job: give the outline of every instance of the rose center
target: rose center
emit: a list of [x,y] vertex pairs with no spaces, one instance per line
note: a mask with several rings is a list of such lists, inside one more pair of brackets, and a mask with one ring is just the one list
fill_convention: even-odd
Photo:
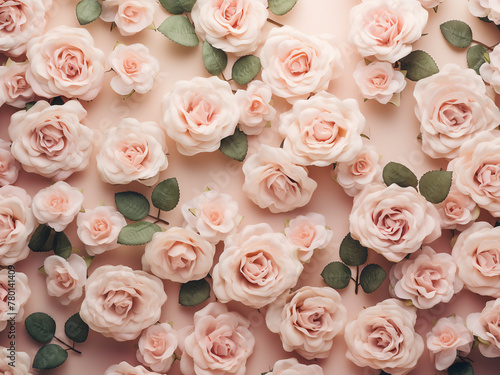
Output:
[[0,245],[1,245],[5,244],[10,238],[11,233],[12,234],[16,227],[16,222],[13,216],[5,213],[1,213],[3,214],[0,214]]
[[48,197],[48,207],[52,212],[57,213],[63,213],[67,210],[69,206],[69,201],[67,196],[61,195],[57,194],[59,195],[52,195]]
[[448,131],[455,132],[460,131],[464,126],[470,123],[472,116],[470,108],[464,103],[458,103],[453,101],[449,101],[444,103],[439,110],[439,121],[449,127]]
[[266,284],[274,279],[274,271],[275,267],[272,260],[267,258],[264,253],[260,251],[259,253],[249,254],[242,258],[240,264],[240,272],[247,281],[253,284],[261,286]]
[[235,0],[230,1],[228,0],[224,0],[215,16],[218,22],[223,25],[229,26],[232,28],[237,29],[239,26],[244,16],[244,13],[239,2]]
[[134,168],[138,170],[144,168],[143,163],[146,159],[149,153],[149,148],[147,142],[130,141],[123,144],[119,150],[121,159]]
[[165,254],[167,262],[172,270],[181,270],[185,269],[189,270],[194,266],[194,262],[196,259],[196,253],[191,245],[180,242],[176,242]]
[[448,346],[453,344],[456,340],[456,339],[452,332],[444,332],[440,334],[439,339],[443,345],[447,345]]
[[91,235],[93,239],[97,239],[108,236],[112,228],[109,222],[106,218],[101,218],[96,219],[91,227]]
[[391,46],[395,44],[399,41],[398,37],[401,32],[404,23],[400,23],[398,16],[389,10],[385,9],[377,12],[372,18],[371,22],[367,26],[367,30],[377,42],[378,45],[384,45]]
[[234,342],[228,337],[220,337],[214,341],[211,348],[210,347],[210,352],[215,356],[222,359],[227,358],[232,358],[235,354],[236,350],[236,346]]
[[65,126],[57,117],[53,119],[49,119],[46,121],[33,131],[31,138],[31,143],[34,147],[38,151],[48,156],[55,156],[66,147],[67,140],[64,133]]
[[478,268],[480,272],[486,276],[496,276],[500,274],[500,255],[498,249],[489,249],[479,252],[476,256],[476,260],[475,264],[476,268]]
[[311,67],[312,60],[311,51],[297,50],[293,50],[287,57],[284,62],[284,64],[287,68],[287,72],[289,72],[292,76],[297,77],[303,76],[305,74],[310,71]]
[[496,164],[487,164],[485,163],[478,169],[475,176],[477,181],[479,182],[481,188],[489,187],[500,187],[500,165]]
[[352,164],[351,169],[351,173],[354,175],[358,176],[363,175],[371,171],[372,169],[372,163],[369,159],[361,158],[356,161],[356,162]]
[[403,213],[398,209],[393,209],[389,210],[384,210],[381,212],[379,212],[375,218],[374,222],[382,235],[395,243],[399,243],[404,239],[404,235],[408,232],[409,226],[407,221]]
[[21,4],[16,6],[14,2],[10,2],[10,4],[6,5],[2,4],[0,11],[0,30],[2,30],[9,33],[15,31],[15,29],[21,25],[26,23],[27,21],[26,17],[24,13],[21,8]]
[[74,285],[74,280],[69,273],[68,270],[63,267],[57,267],[56,271],[57,273],[56,277],[54,278],[57,283],[58,284],[67,289]]
[[201,95],[196,94],[187,104],[183,112],[185,118],[189,125],[195,130],[202,126],[207,126],[211,124],[214,120],[216,116],[216,108],[213,102],[207,98]]

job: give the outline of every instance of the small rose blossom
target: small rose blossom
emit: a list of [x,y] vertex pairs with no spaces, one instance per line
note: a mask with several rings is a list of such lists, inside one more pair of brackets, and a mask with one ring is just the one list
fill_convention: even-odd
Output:
[[275,363],[271,371],[266,373],[269,375],[293,375],[297,374],[304,375],[324,375],[323,369],[317,365],[308,365],[300,364],[296,358],[290,358],[288,359],[280,360]]
[[394,70],[391,63],[385,62],[373,62],[367,65],[361,60],[353,74],[354,79],[361,91],[365,99],[374,99],[382,104],[386,104],[393,98],[394,94],[401,93],[406,86],[406,80],[404,75],[399,71]]
[[170,324],[166,323],[159,324],[155,324],[144,330],[139,339],[136,355],[139,362],[155,371],[162,373],[167,373],[174,361],[174,353],[177,348],[178,344],[177,334]]
[[157,373],[149,371],[142,366],[135,366],[135,367],[124,361],[123,361],[118,364],[110,366],[105,372],[104,375],[161,375]]
[[[12,354],[10,348],[0,346],[0,373],[6,375],[31,375],[30,371],[31,365],[31,360],[29,355],[25,352],[16,351]],[[15,358],[13,362],[11,356]],[[14,367],[12,365],[14,361]]]
[[[31,290],[28,283],[28,279],[27,275],[21,272],[15,271],[15,283],[12,278],[13,272],[6,268],[1,270],[0,271],[0,332],[6,329],[8,321],[12,321],[13,316],[16,322],[21,322],[24,317],[24,308],[31,294]],[[14,300],[8,297],[14,295]],[[0,372],[2,369],[0,365]],[[15,294],[13,294],[12,289]]]
[[33,90],[26,80],[26,73],[29,67],[29,63],[16,63],[12,62],[4,66],[0,66],[0,106],[4,103],[17,108],[23,108],[27,103],[35,100],[36,96],[33,91]]
[[155,233],[152,240],[146,245],[145,252],[142,258],[142,263],[143,269],[152,273],[156,276],[162,279],[167,279],[176,282],[185,283],[189,281],[202,279],[207,275],[212,266],[215,253],[215,246],[193,231],[189,228],[171,227],[167,231]]
[[15,159],[11,152],[11,143],[4,140],[0,139],[0,186],[3,186],[13,184],[17,180],[19,172],[21,168],[21,164]]
[[467,316],[466,321],[467,328],[479,339],[479,349],[482,355],[488,358],[495,358],[500,357],[500,298],[493,300],[487,301],[483,310],[479,313],[472,313]]
[[57,298],[61,304],[66,305],[80,298],[82,295],[87,275],[87,265],[84,259],[80,256],[76,254],[72,254],[68,259],[55,255],[48,256],[44,262],[44,269],[47,275],[46,281],[48,294]]
[[462,231],[470,226],[479,216],[480,210],[476,203],[472,200],[470,196],[465,195],[460,192],[453,183],[450,189],[449,193],[444,201],[436,205],[441,218],[441,227],[444,229],[458,229]]
[[468,3],[469,11],[475,16],[481,18],[487,17],[491,21],[498,25],[500,24],[500,4],[495,0],[469,0]]
[[65,182],[59,181],[52,185],[39,191],[33,198],[33,214],[40,224],[47,224],[58,232],[63,231],[74,219],[82,207],[84,197],[82,193],[78,188],[72,187]]
[[474,339],[473,335],[467,328],[463,319],[457,316],[445,318],[440,318],[436,323],[430,332],[427,333],[427,347],[433,359],[436,369],[443,372],[455,362],[457,355],[467,356],[471,350]]
[[492,87],[497,94],[500,94],[500,47],[497,45],[489,54],[489,61],[482,64],[479,70],[482,79]]
[[133,35],[145,29],[153,23],[153,19],[159,5],[157,1],[153,0],[102,0],[102,12],[100,16],[101,19],[106,22],[114,22],[122,36],[127,36]]

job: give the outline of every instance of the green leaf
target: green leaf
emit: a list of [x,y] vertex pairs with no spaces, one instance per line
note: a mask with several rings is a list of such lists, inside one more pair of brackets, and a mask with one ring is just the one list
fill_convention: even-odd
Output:
[[175,15],[167,18],[158,28],[161,33],[174,42],[187,47],[194,47],[199,44],[199,40],[196,34],[194,27],[191,23],[188,18],[180,15]]
[[459,48],[466,48],[472,43],[472,39],[473,35],[470,26],[466,23],[462,21],[456,20],[451,20],[441,24],[440,29],[443,35],[448,42],[453,46]]
[[35,230],[28,244],[28,246],[32,251],[37,252],[45,252],[53,250],[53,237],[55,232],[52,228],[45,224],[40,224]]
[[437,204],[445,200],[450,190],[452,183],[452,171],[431,171],[426,173],[422,176],[420,180],[419,187],[420,194],[424,196],[428,201],[432,203]]
[[36,101],[33,101],[26,103],[25,108],[26,112],[27,111],[33,107],[36,103]]
[[66,235],[62,232],[56,232],[54,238],[54,246],[53,244],[55,254],[64,258],[65,259],[69,258],[72,252],[72,246],[70,241]]
[[367,248],[363,246],[360,242],[352,238],[351,234],[349,232],[343,240],[340,246],[339,253],[341,259],[346,265],[351,266],[358,266],[363,264],[366,262],[368,254]]
[[418,184],[418,180],[415,174],[407,167],[402,164],[394,162],[390,162],[383,168],[383,178],[385,185],[389,186],[394,183],[402,187],[406,187],[410,186],[416,188]]
[[223,72],[227,65],[228,60],[227,55],[223,50],[214,47],[206,41],[204,41],[202,49],[202,54],[204,66],[208,73],[212,75],[217,76]]
[[143,195],[139,193],[131,191],[127,191],[123,192],[119,192],[115,194],[115,203],[119,212],[125,217],[130,220],[136,221],[144,219],[148,214],[150,210],[150,204],[147,198]]
[[56,105],[60,106],[65,104],[65,103],[62,98],[63,97],[60,96],[53,98],[51,101],[50,105],[52,106]]
[[175,178],[169,178],[159,183],[154,189],[152,193],[151,198],[153,205],[161,210],[165,211],[169,211],[175,208],[179,202],[180,196],[180,191],[177,179]]
[[360,284],[364,292],[368,294],[374,292],[382,284],[385,279],[387,275],[386,271],[380,266],[376,264],[369,264],[361,270],[360,279]]
[[240,162],[244,160],[247,154],[248,150],[248,142],[246,134],[237,128],[236,128],[234,134],[221,140],[221,144],[219,150],[225,155]]
[[88,257],[84,257],[84,258],[87,268],[89,268],[91,263],[93,260],[94,256],[86,256]]
[[33,361],[32,368],[37,369],[44,370],[56,368],[65,362],[68,356],[68,352],[60,346],[56,344],[49,344],[44,346],[37,352]]
[[406,70],[407,72],[406,77],[413,81],[417,81],[430,76],[439,72],[438,66],[433,59],[427,52],[421,50],[417,50],[412,52],[407,56],[399,60],[401,64],[401,70]]
[[48,314],[40,312],[35,312],[28,316],[25,320],[25,326],[28,333],[32,338],[38,342],[43,343],[47,343],[51,341],[54,336],[56,328],[56,324],[53,318],[48,315]]
[[192,8],[196,2],[196,0],[159,0],[161,5],[170,13],[177,15],[181,14],[185,12],[191,12]]
[[179,303],[183,306],[195,306],[203,302],[209,298],[211,289],[209,283],[204,279],[192,281],[182,284],[179,294]]
[[328,264],[323,270],[321,274],[326,284],[335,289],[342,289],[348,286],[351,279],[351,269],[341,262],[336,261]]
[[474,371],[472,365],[468,362],[458,362],[449,367],[447,371],[449,375],[474,375]]
[[294,7],[297,2],[297,0],[268,0],[268,6],[270,11],[274,14],[279,16],[283,15],[287,13]]
[[96,20],[101,15],[102,11],[102,6],[98,0],[82,0],[77,4],[76,9],[76,13],[78,21],[81,25],[85,25],[90,23]]
[[88,336],[89,330],[89,326],[83,321],[78,312],[69,318],[66,322],[64,327],[66,336],[71,340],[77,343],[82,343],[86,341]]
[[477,74],[480,74],[479,68],[487,61],[485,58],[485,53],[487,53],[487,49],[480,45],[474,45],[468,49],[466,54],[467,64],[468,67],[476,71]]
[[232,68],[232,79],[238,84],[243,85],[247,84],[253,80],[259,72],[261,68],[261,63],[259,58],[255,56],[251,55],[247,55],[240,58],[235,62]]
[[123,227],[119,234],[118,239],[118,243],[124,245],[132,246],[145,244],[151,241],[153,236],[157,232],[161,232],[161,227],[155,224],[148,222],[143,221],[139,221],[130,224]]

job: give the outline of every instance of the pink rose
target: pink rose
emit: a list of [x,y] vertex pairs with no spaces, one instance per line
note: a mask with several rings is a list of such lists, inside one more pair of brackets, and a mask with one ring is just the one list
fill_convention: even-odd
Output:
[[427,347],[430,352],[435,364],[435,368],[440,371],[445,370],[454,363],[458,354],[465,356],[469,354],[474,340],[473,334],[466,328],[464,320],[458,316],[443,318],[439,319],[434,326],[431,331],[427,333]]
[[199,233],[205,239],[212,243],[216,244],[227,237],[231,233],[235,231],[243,218],[238,213],[238,204],[230,195],[221,193],[214,190],[210,190],[203,193],[189,201],[184,203],[181,208],[184,219],[187,223],[187,227]]
[[238,56],[242,56],[253,52],[258,48],[261,41],[261,34],[268,16],[267,5],[267,1],[263,0],[197,0],[193,7],[191,14],[196,31],[202,39],[207,41],[213,46],[226,52],[233,53]]
[[427,23],[428,13],[418,0],[365,0],[351,9],[349,39],[357,48],[362,57],[373,56],[379,60],[394,63],[411,52],[413,43],[420,38]]
[[470,198],[472,197],[463,194],[456,188],[455,184],[452,184],[449,194],[444,201],[436,205],[441,218],[441,227],[444,229],[456,229],[463,230],[470,226],[479,215],[480,211],[478,205]]
[[415,325],[417,317],[415,308],[405,306],[403,302],[393,299],[388,299],[373,306],[362,310],[355,319],[347,324],[344,335],[347,346],[346,357],[360,367],[369,367],[382,370],[393,375],[405,375],[417,366],[417,362],[424,350],[424,342],[421,336],[415,332]]
[[487,17],[491,21],[498,25],[500,22],[500,7],[498,3],[494,0],[469,0],[468,3],[469,10],[474,16],[482,18]]
[[135,366],[135,367],[124,361],[123,361],[118,364],[110,366],[105,372],[104,375],[161,375],[157,373],[149,371],[142,366]]
[[101,143],[99,152],[96,157],[98,170],[103,181],[112,184],[127,184],[133,181],[138,181],[148,186],[156,184],[159,179],[159,173],[168,167],[166,138],[161,128],[154,122],[140,122],[133,118],[124,118],[118,126],[108,128]]
[[27,103],[35,100],[36,95],[34,94],[33,90],[26,80],[26,74],[29,67],[29,63],[16,63],[12,62],[4,66],[0,66],[0,80],[1,84],[0,89],[0,106],[4,103],[19,108],[24,108]]
[[149,49],[144,45],[140,43],[130,45],[118,44],[110,54],[109,59],[111,67],[118,75],[112,78],[110,84],[112,89],[117,93],[121,95],[127,95],[134,91],[144,95],[152,89],[154,83],[154,79],[159,72],[160,68],[159,62],[154,56],[150,55]]
[[415,108],[416,117],[421,121],[422,145],[423,151],[431,157],[452,159],[458,155],[461,146],[481,131],[490,131],[497,127],[500,122],[500,111],[493,100],[487,96],[485,82],[471,69],[464,69],[454,64],[447,64],[436,74],[418,81],[415,87],[414,94],[417,104]]
[[82,193],[78,188],[72,187],[65,182],[59,181],[52,185],[39,191],[33,198],[33,213],[40,224],[46,224],[53,228],[57,232],[63,231],[74,219],[82,207],[84,197]]
[[[493,51],[489,52],[489,61],[481,65],[480,70],[481,78],[493,88],[497,94],[500,94],[500,49],[496,45]],[[468,3],[471,4],[472,0]]]
[[247,358],[252,354],[255,343],[254,337],[249,328],[251,322],[238,313],[229,311],[225,305],[213,302],[194,314],[194,326],[186,327],[179,332],[179,337],[186,337],[178,343],[182,351],[180,369],[183,375],[245,375]]
[[88,254],[92,256],[117,248],[119,245],[117,242],[118,236],[122,228],[127,224],[125,218],[113,206],[99,206],[92,210],[88,209],[83,212],[78,213],[77,220],[77,233],[80,240],[85,244],[85,248]]
[[27,111],[21,110],[12,115],[8,131],[13,143],[11,149],[12,153],[27,172],[33,172],[55,180],[64,180],[73,173],[84,169],[88,166],[92,147],[93,131],[83,124],[87,112],[77,100],[71,100],[62,105],[51,105],[45,101],[40,101]]
[[165,95],[163,99],[163,109],[164,115],[163,120],[168,136],[176,142],[177,148],[181,154],[190,156],[203,152],[211,152],[217,150],[220,146],[220,140],[233,134],[239,119],[239,110],[229,84],[216,77],[205,78],[201,77],[196,77],[189,81],[177,81],[170,93]]
[[452,255],[458,267],[459,276],[465,284],[466,288],[477,294],[489,296],[497,298],[500,297],[500,227],[493,228],[488,222],[476,222],[458,236],[457,240],[453,246]]
[[31,361],[30,356],[26,352],[22,352],[16,351],[14,355],[15,359],[15,366],[12,366],[12,359],[9,357],[12,355],[10,349],[6,347],[0,346],[0,370],[3,374],[8,375],[31,375],[30,371],[31,365]]
[[[31,294],[31,290],[28,283],[28,277],[24,273],[5,268],[0,271],[0,332],[6,329],[8,321],[14,318],[16,322],[21,322],[24,317],[24,308]],[[2,366],[0,364],[0,371],[2,370]]]
[[213,290],[219,301],[226,303],[232,300],[238,301],[253,308],[260,308],[276,300],[283,292],[295,286],[303,269],[303,265],[298,258],[296,249],[286,238],[282,233],[274,233],[268,224],[248,225],[239,232],[228,237],[225,241],[225,248],[212,272],[213,284]]
[[266,315],[266,325],[271,331],[280,335],[284,350],[288,352],[295,351],[303,357],[310,360],[317,358],[328,358],[333,344],[334,338],[342,332],[347,321],[347,310],[341,302],[340,294],[335,290],[329,287],[311,287],[305,286],[296,291],[286,293],[269,306]]
[[390,275],[391,286],[390,291],[392,296],[405,300],[409,300],[419,309],[428,309],[433,307],[440,303],[446,303],[450,301],[452,297],[462,289],[463,283],[458,276],[458,269],[453,257],[449,254],[445,253],[436,253],[430,246],[424,246],[422,250],[417,253],[413,253],[408,259],[405,259],[396,264],[391,268]]
[[178,344],[177,334],[170,324],[166,323],[162,323],[153,325],[146,329],[139,338],[138,349],[136,354],[137,358],[141,363],[155,371],[162,373],[167,373],[174,361],[174,353],[177,348]]
[[240,118],[239,127],[246,135],[256,135],[260,134],[270,121],[274,119],[276,111],[271,104],[272,98],[272,92],[270,87],[264,83],[258,80],[254,80],[247,86],[246,90],[238,90],[235,94],[235,99],[240,110]]
[[105,54],[94,46],[94,41],[91,35],[86,29],[63,26],[58,26],[39,37],[31,39],[28,44],[27,57],[31,64],[26,76],[29,83],[37,95],[48,98],[58,96],[64,96],[68,98],[78,98],[84,100],[91,100],[95,98],[101,89],[106,69],[106,59]]
[[479,313],[472,313],[467,316],[466,323],[469,330],[471,330],[474,335],[478,337],[479,345],[479,349],[482,355],[489,358],[493,358],[500,357],[500,299],[498,298],[494,300],[487,301],[483,310]]
[[118,341],[132,340],[138,337],[142,330],[157,322],[161,314],[161,309],[167,298],[161,280],[143,271],[137,271],[122,265],[114,266],[106,265],[97,268],[89,277],[86,284],[86,294],[81,306],[80,316],[89,326],[93,330],[102,334],[107,337],[111,337]]
[[20,163],[15,159],[11,152],[11,143],[4,140],[0,139],[0,186],[3,186],[12,184],[16,181],[18,177],[19,171],[21,167]]
[[305,99],[311,94],[327,89],[331,80],[340,76],[343,65],[340,51],[337,46],[333,43],[332,36],[327,34],[314,36],[309,36],[302,33],[290,26],[285,26],[272,29],[261,51],[260,56],[262,67],[262,80],[269,85],[276,96],[284,98],[291,103],[301,99]]
[[80,255],[73,254],[67,259],[54,255],[48,256],[44,262],[44,269],[47,275],[46,281],[48,295],[57,297],[61,304],[66,305],[80,298],[82,295],[87,276],[87,265],[84,259]]
[[284,232],[288,239],[293,245],[298,247],[298,253],[299,259],[303,262],[308,262],[313,255],[314,250],[319,249],[324,249],[330,242],[333,236],[332,230],[326,226],[326,221],[324,216],[320,214],[311,212],[306,215],[300,215],[290,221]]
[[268,375],[324,375],[323,371],[321,367],[317,365],[306,365],[300,364],[296,358],[290,358],[288,359],[280,360],[275,363],[271,372],[267,372]]
[[381,184],[373,184],[368,186],[355,197],[349,219],[351,236],[364,246],[374,250],[393,262],[399,262],[408,254],[417,251],[423,243],[429,243],[437,239],[441,233],[439,214],[434,206],[430,203],[412,187],[403,188],[393,183],[388,187]]
[[354,80],[360,89],[365,99],[374,99],[382,104],[386,104],[392,99],[395,94],[402,92],[406,85],[405,76],[399,71],[393,69],[392,64],[385,62],[380,62],[376,61],[366,65],[364,61],[361,61],[353,73]]
[[308,172],[306,168],[293,163],[289,158],[287,152],[280,148],[274,148],[267,145],[262,145],[258,151],[244,162],[242,169],[245,176],[245,181],[243,186],[243,190],[250,200],[262,208],[268,208],[272,213],[285,212],[290,211],[296,208],[305,206],[310,200],[317,184],[314,180],[308,177]]
[[360,135],[364,128],[366,121],[359,109],[357,101],[353,99],[340,100],[335,96],[326,92],[320,92],[309,99],[296,101],[291,110],[282,114],[280,118],[279,132],[284,139],[283,149],[289,154],[292,162],[301,165],[327,166],[336,162],[352,160],[362,147],[362,139]]
[[121,35],[128,36],[135,34],[145,29],[153,23],[153,19],[159,5],[157,1],[153,0],[101,0],[102,4],[102,12],[100,16],[101,19],[106,22],[114,22],[116,25]]
[[189,229],[178,227],[170,227],[167,231],[155,233],[152,240],[146,245],[145,252],[142,258],[142,265],[144,270],[149,271],[161,279],[167,279],[176,282],[184,283],[193,280],[198,280],[204,278],[208,273],[212,266],[215,253],[215,246],[193,231]]
[[426,8],[430,9],[431,8],[435,8],[445,0],[419,0],[423,7]]

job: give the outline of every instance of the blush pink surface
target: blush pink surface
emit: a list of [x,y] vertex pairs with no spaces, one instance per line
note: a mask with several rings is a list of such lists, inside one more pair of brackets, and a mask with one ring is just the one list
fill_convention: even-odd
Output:
[[[444,161],[432,160],[422,152],[418,140],[419,124],[414,114],[415,101],[412,95],[414,83],[410,82],[402,95],[401,106],[382,105],[374,101],[364,101],[351,75],[361,57],[347,41],[350,8],[359,2],[352,0],[299,0],[295,8],[286,16],[273,18],[286,25],[291,25],[308,34],[332,33],[341,47],[346,67],[342,76],[331,83],[329,91],[342,99],[356,98],[367,121],[366,134],[371,138],[385,163],[395,161],[405,164],[419,176],[428,170],[446,167]],[[311,211],[324,214],[335,235],[328,248],[317,252],[310,263],[306,265],[298,285],[324,286],[320,274],[325,264],[338,259],[339,244],[348,231],[352,201],[330,177],[331,168],[310,167],[310,176],[318,182],[318,186],[308,206],[288,213],[273,214],[254,205],[242,192],[243,176],[240,163],[229,159],[218,152],[187,157],[178,153],[173,142],[169,140],[169,168],[161,174],[162,178],[177,177],[181,190],[181,204],[208,188],[231,194],[239,203],[244,225],[267,222],[277,231],[283,230],[285,220]],[[118,40],[127,44],[144,42],[162,66],[152,92],[142,95],[136,94],[126,100],[111,90],[109,82],[114,73],[106,73],[103,91],[92,102],[82,102],[88,111],[87,124],[95,130],[95,142],[97,146],[106,128],[117,125],[121,118],[133,117],[141,121],[162,121],[161,99],[178,80],[208,75],[202,64],[201,47],[190,49],[172,43],[158,32],[147,29],[132,37],[122,37],[116,29],[110,32],[110,24],[99,20],[85,27],[93,36],[98,47],[108,54]],[[270,332],[265,325],[265,308],[259,312],[237,303],[230,303],[229,308],[240,312],[251,321],[251,329],[256,338],[256,348],[247,365],[247,374],[258,374],[268,371],[277,360],[296,356],[301,363],[315,363],[321,366],[326,374],[376,374],[380,372],[356,367],[345,358],[346,346],[341,335],[336,337],[330,357],[316,361],[307,361],[294,354],[283,351],[279,336]],[[447,0],[440,5],[437,14],[430,10],[426,34],[413,47],[429,52],[440,66],[452,62],[466,68],[465,51],[447,45],[439,30],[440,23],[454,19],[466,21],[472,26],[474,37],[490,46],[500,41],[500,33],[494,26],[481,22],[469,13],[466,0]],[[121,361],[127,361],[133,365],[139,364],[135,357],[136,341],[119,343],[92,331],[86,343],[77,345],[82,355],[70,352],[68,361],[60,367],[43,373],[80,375],[103,374],[108,367]],[[16,270],[28,274],[32,295],[25,309],[25,315],[39,311],[51,314],[58,324],[57,337],[64,337],[64,321],[79,310],[81,300],[64,307],[53,297],[47,295],[44,276],[38,270],[47,254],[32,253],[27,259],[16,264]],[[101,181],[96,169],[95,150],[89,168],[65,180],[73,186],[84,189],[84,207],[93,208],[101,204],[114,205],[114,192],[134,189],[149,195],[152,190],[136,182],[126,186],[111,186]],[[464,290],[447,304],[419,312],[416,329],[423,337],[431,329],[435,320],[455,313],[465,318],[468,313],[480,311],[488,299]],[[172,322],[176,329],[192,324],[192,316],[199,308],[181,307],[177,301],[180,285],[166,281],[164,286],[169,297],[162,311],[161,322]],[[96,267],[107,264],[124,264],[136,269],[141,269],[140,261],[144,247],[119,247],[96,257],[89,268],[90,274]],[[389,297],[387,279],[380,289],[372,294],[354,294],[354,284],[340,292],[351,319],[361,310]],[[56,0],[48,16],[47,30],[59,24],[78,26],[74,11],[77,2],[73,0]],[[22,171],[16,185],[24,187],[32,195],[52,183],[47,179]],[[485,359],[476,349],[472,357],[477,375],[498,374],[500,359]],[[260,135],[250,137],[250,154],[263,142],[278,146],[280,141],[276,121]],[[26,335],[23,322],[17,324],[16,350],[26,352],[33,358],[39,346]],[[0,137],[8,140],[7,129],[13,110],[5,106],[0,109]],[[438,374],[431,363],[429,353],[425,351],[414,374]],[[173,225],[182,225],[183,221],[179,206],[173,211],[161,215]],[[439,251],[450,252],[450,231],[444,231],[443,237],[433,246]],[[76,226],[74,222],[66,229],[74,247],[84,249],[76,235]],[[391,264],[371,250],[368,261],[379,263],[389,272]],[[155,24],[159,25],[168,15],[160,8],[155,17]],[[285,102],[275,99],[275,105],[280,113],[290,107]],[[181,374],[176,362],[168,374]],[[7,344],[5,331],[0,334],[1,345]],[[266,32],[275,26],[267,24]],[[222,249],[219,245],[216,260]]]

